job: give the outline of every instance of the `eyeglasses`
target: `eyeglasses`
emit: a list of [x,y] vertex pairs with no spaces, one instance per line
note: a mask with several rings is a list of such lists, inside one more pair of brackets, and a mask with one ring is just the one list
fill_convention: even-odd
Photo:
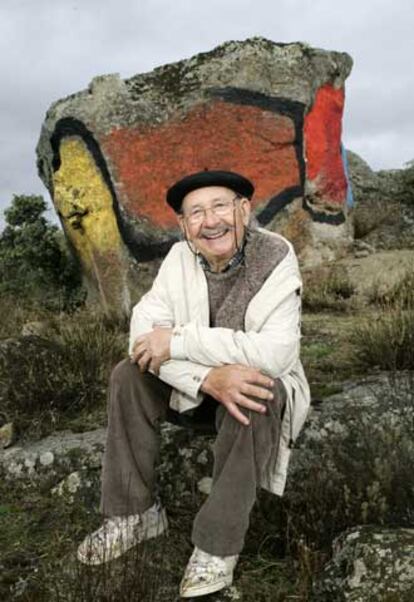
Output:
[[191,225],[198,225],[202,223],[206,217],[208,210],[211,210],[213,214],[219,217],[225,217],[229,215],[234,206],[234,201],[241,198],[239,195],[237,195],[231,199],[227,200],[217,200],[213,203],[211,207],[203,208],[197,207],[187,213],[188,214],[183,213],[182,215],[185,220]]

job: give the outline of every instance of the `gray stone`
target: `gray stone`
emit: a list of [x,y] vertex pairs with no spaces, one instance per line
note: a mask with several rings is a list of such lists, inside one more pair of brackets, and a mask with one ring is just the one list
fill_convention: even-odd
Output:
[[95,468],[100,467],[105,438],[105,429],[99,429],[91,432],[75,434],[69,431],[63,431],[36,442],[28,442],[21,445],[16,445],[0,452],[0,470],[6,478],[14,478],[36,480],[69,473],[79,468]]
[[92,478],[88,471],[83,470],[79,470],[71,473],[61,481],[54,487],[52,488],[51,493],[58,496],[63,497],[70,503],[74,503],[76,497],[82,490],[89,489],[94,486],[99,485],[97,482],[97,475],[95,474],[95,478]]
[[54,462],[54,454],[50,451],[45,451],[39,455],[39,461],[40,465],[44,466],[48,466],[53,464]]
[[369,250],[365,249],[360,249],[362,250],[357,250],[353,253],[356,258],[360,258],[367,257],[369,256],[371,252]]
[[414,599],[414,529],[393,529],[371,526],[355,528],[340,535],[333,543],[334,555],[318,578],[313,591],[313,599],[318,602],[375,602],[386,600],[410,601]]
[[0,448],[6,449],[12,445],[16,437],[14,425],[12,422],[9,422],[0,427]]
[[[4,478],[30,482],[55,482],[54,493],[68,493],[72,499],[80,479],[80,490],[88,489],[91,478],[98,485],[107,429],[101,428],[96,430],[83,433],[74,433],[70,431],[59,432],[39,441],[29,442],[0,451],[0,473]],[[194,490],[198,491],[197,484],[202,480],[205,493],[209,479],[203,480],[211,474],[212,464],[211,438],[206,436],[194,436],[193,432],[168,424],[162,425],[160,463],[158,468],[160,487],[166,499],[173,499],[178,505],[193,498]]]
[[348,158],[350,178],[355,202],[355,208],[353,212],[355,235],[358,239],[363,238],[365,242],[378,249],[390,250],[407,248],[414,249],[414,168],[411,164],[406,169],[392,170],[386,170],[374,172],[362,158],[348,150]]
[[365,241],[358,239],[354,241],[353,246],[355,250],[366,250],[370,252],[370,253],[374,253],[376,248],[369,244]]
[[354,381],[347,381],[342,384],[343,391],[328,397],[312,408],[298,442],[299,449],[311,447],[315,441],[321,442],[325,437],[334,435],[338,438],[337,444],[340,444],[340,439],[348,434],[356,423],[373,424],[373,429],[384,424],[396,426],[405,421],[414,420],[413,391],[413,376],[410,372],[404,373],[389,374],[384,372]]
[[209,495],[211,491],[212,485],[212,478],[210,477],[204,477],[197,483],[198,490],[202,493],[206,495]]
[[[414,420],[414,408],[412,404],[412,383],[409,375],[399,375],[397,382],[384,373],[362,379],[344,383],[342,392],[327,398],[312,409],[305,426],[296,444],[297,448],[292,455],[290,478],[294,481],[295,467],[302,467],[303,461],[311,463],[318,458],[319,446],[329,439],[336,438],[338,446],[358,421],[368,425],[372,421],[379,429],[383,423],[397,428],[402,421]],[[42,478],[51,474],[66,475],[80,469],[95,469],[101,466],[106,434],[105,428],[84,433],[60,432],[39,441],[28,443],[0,451],[0,468],[6,477],[29,479]],[[206,477],[210,478],[213,458],[212,449],[213,438],[209,436],[194,436],[193,432],[167,423],[162,425],[161,462],[159,468],[161,480],[170,492],[190,492],[198,482],[207,483]],[[180,479],[173,478],[178,474],[182,475]]]
[[22,336],[35,336],[42,337],[46,335],[50,332],[51,325],[50,322],[44,321],[30,321],[32,322],[27,322],[23,325],[22,330]]

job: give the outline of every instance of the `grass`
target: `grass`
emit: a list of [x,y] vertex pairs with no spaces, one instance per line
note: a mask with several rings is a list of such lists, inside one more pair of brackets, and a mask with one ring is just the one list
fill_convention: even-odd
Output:
[[303,310],[310,312],[331,311],[342,312],[349,307],[349,301],[354,293],[354,287],[350,281],[344,266],[336,265],[335,264],[318,267],[304,273],[303,277],[304,285]]
[[355,348],[355,356],[360,365],[366,368],[377,368],[385,370],[414,370],[414,271],[412,268],[399,283],[386,292],[380,292],[376,289],[376,295],[371,295],[370,301],[376,305],[375,310],[366,318],[360,320],[351,334],[351,340]]
[[21,334],[24,324],[36,321],[45,321],[55,315],[49,311],[45,310],[42,306],[28,299],[21,299],[17,303],[15,297],[8,295],[0,295],[0,314],[2,317],[0,320],[0,341],[9,337],[14,337]]
[[360,317],[349,312],[343,314],[333,313],[319,313],[313,312],[303,314],[302,327],[302,333],[301,356],[304,367],[311,389],[312,399],[321,399],[342,390],[341,383],[346,380],[359,376],[364,371],[358,364],[355,357],[354,347],[350,340],[350,334],[355,327],[359,323]]
[[389,370],[414,370],[414,309],[406,309],[396,306],[386,306],[370,318],[362,321],[354,329],[351,339],[355,347],[356,358],[362,367]]
[[[92,499],[86,500],[80,494],[71,505],[67,499],[52,496],[49,489],[40,491],[33,485],[23,486],[16,483],[12,489],[4,481],[0,483],[0,496],[3,502],[0,513],[0,554],[2,570],[0,574],[0,600],[21,600],[27,602],[125,602],[135,600],[166,602],[178,601],[178,585],[192,549],[190,539],[192,520],[203,498],[198,492],[186,503],[175,504],[173,499],[166,500],[170,525],[168,537],[163,536],[138,546],[116,561],[97,567],[88,567],[78,564],[75,558],[77,544],[83,539],[84,535],[98,527],[101,519],[97,511],[98,487],[93,494]],[[270,541],[264,541],[263,530],[267,526],[258,518],[254,523],[236,573],[236,587],[243,592],[243,601],[250,602],[273,600],[280,602],[293,599],[306,601],[306,597],[297,595],[297,582],[300,578],[300,566],[291,558],[276,557]],[[257,508],[256,517],[261,512]]]
[[80,421],[90,422],[87,416],[105,408],[106,388],[111,369],[125,354],[127,336],[125,324],[108,321],[98,308],[84,308],[71,314],[48,315],[41,336],[34,335],[5,340],[0,346],[0,397],[3,401],[2,412],[5,421],[14,421],[20,430],[31,436],[45,435],[53,430],[71,426],[72,418],[78,426]]
[[368,302],[373,305],[385,309],[388,307],[397,307],[403,309],[414,308],[414,268],[413,268],[406,271],[405,275],[394,286],[386,288],[382,287],[378,284],[374,285],[368,295]]

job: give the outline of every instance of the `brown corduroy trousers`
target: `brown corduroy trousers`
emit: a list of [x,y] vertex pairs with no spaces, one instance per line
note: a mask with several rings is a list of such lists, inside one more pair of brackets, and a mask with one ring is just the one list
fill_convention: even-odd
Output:
[[[274,390],[274,399],[266,404],[268,412],[263,415],[256,412],[246,412],[250,417],[250,426],[245,426],[236,421],[219,403],[216,413],[216,426],[217,434],[214,446],[214,462],[212,490],[196,516],[193,526],[192,539],[194,545],[211,554],[223,556],[237,554],[242,550],[249,521],[250,512],[255,501],[261,474],[276,457],[279,443],[281,416],[286,400],[286,391],[281,381],[276,379]],[[112,371],[108,399],[108,428],[106,448],[103,462],[101,510],[106,516],[119,516],[142,513],[154,503],[155,467],[159,451],[159,424],[166,419],[171,387],[150,373],[141,373],[136,365],[127,359],[120,362]]]

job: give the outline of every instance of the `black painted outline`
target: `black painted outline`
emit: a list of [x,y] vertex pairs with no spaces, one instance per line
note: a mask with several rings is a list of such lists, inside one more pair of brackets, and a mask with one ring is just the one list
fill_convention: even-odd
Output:
[[322,223],[326,223],[332,225],[339,225],[344,224],[346,220],[345,215],[342,210],[335,213],[330,214],[322,212],[316,212],[309,203],[306,197],[304,197],[303,202],[304,209],[306,209],[310,214],[314,222]]
[[282,97],[274,97],[255,91],[242,88],[228,87],[224,88],[211,88],[208,92],[210,96],[234,104],[255,106],[264,110],[291,117],[295,130],[295,138],[293,143],[299,168],[299,185],[287,188],[269,199],[268,203],[256,216],[257,221],[263,226],[267,225],[275,216],[281,210],[298,197],[302,197],[304,209],[308,210],[314,222],[326,223],[334,225],[339,225],[345,222],[345,215],[341,210],[334,214],[315,211],[307,201],[304,191],[306,168],[303,152],[303,137],[305,105],[301,102]]
[[61,164],[60,153],[60,145],[63,139],[75,136],[81,138],[94,160],[112,197],[112,205],[121,237],[135,259],[139,262],[145,262],[164,256],[179,237],[172,235],[168,235],[168,240],[162,242],[155,240],[149,235],[137,233],[133,223],[128,223],[127,218],[122,215],[106,162],[98,143],[89,129],[80,121],[71,117],[60,119],[56,124],[55,129],[50,139],[50,143],[53,151],[52,166],[54,171],[58,170]]
[[[306,168],[303,156],[303,133],[305,104],[282,97],[274,97],[261,93],[241,88],[227,87],[225,88],[210,88],[207,92],[208,96],[233,104],[253,106],[291,118],[295,129],[295,138],[293,142],[299,169],[299,185],[286,188],[276,195],[270,198],[266,205],[256,216],[257,221],[263,226],[267,225],[276,215],[280,211],[295,199],[299,197],[303,197],[303,206],[310,214],[314,221],[338,225],[345,222],[345,217],[342,211],[335,214],[330,214],[315,211],[307,201],[304,192]],[[147,234],[137,233],[133,223],[126,214],[122,214],[114,188],[107,164],[98,143],[89,129],[80,121],[72,117],[61,118],[56,124],[54,131],[50,138],[50,142],[53,152],[52,165],[54,172],[60,168],[60,144],[63,139],[74,136],[81,138],[92,156],[110,192],[112,199],[112,205],[121,237],[135,259],[139,262],[145,262],[164,256],[178,239],[176,235],[168,233],[165,241],[160,241]]]

